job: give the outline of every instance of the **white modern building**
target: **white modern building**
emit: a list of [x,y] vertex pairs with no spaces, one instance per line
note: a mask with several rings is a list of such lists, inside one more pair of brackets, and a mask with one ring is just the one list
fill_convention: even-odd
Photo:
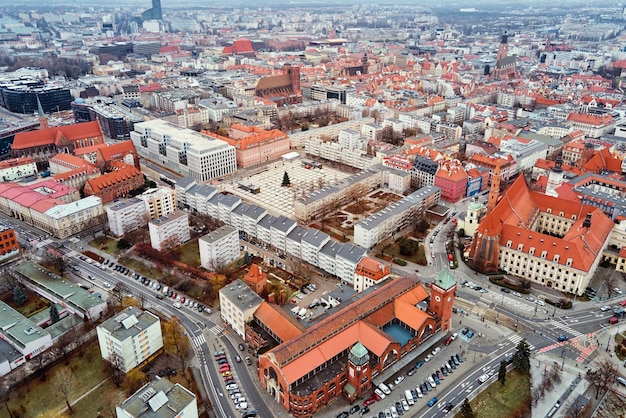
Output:
[[188,214],[177,209],[176,211],[168,215],[150,221],[148,224],[151,242],[152,247],[160,251],[166,249],[170,249],[175,248],[190,240],[190,231],[189,227]]
[[116,407],[116,412],[117,418],[170,418],[174,417],[187,418],[198,418],[198,411],[196,395],[178,383],[174,384],[166,378],[155,376],[155,380],[146,384]]
[[238,259],[240,255],[239,244],[239,236],[237,228],[229,225],[225,225],[203,236],[198,240],[200,257],[202,267],[213,272],[219,266],[224,266]]
[[135,197],[119,201],[106,207],[109,228],[112,234],[119,237],[123,236],[128,233],[139,229],[143,227],[147,224],[148,220],[145,209],[145,205],[143,201]]
[[102,358],[126,373],[138,366],[163,347],[163,340],[159,318],[155,315],[148,311],[143,311],[136,307],[128,307],[112,318],[99,325],[96,329]]
[[160,164],[183,175],[202,182],[236,172],[236,161],[235,148],[224,141],[157,119],[134,125],[134,130],[131,134],[131,139],[140,156]]
[[220,313],[223,321],[233,329],[241,338],[245,340],[245,324],[253,319],[253,314],[264,300],[258,295],[241,280],[238,279],[223,287],[219,292],[220,304]]
[[319,268],[319,254],[321,250],[330,240],[330,236],[325,232],[315,229],[309,229],[302,238],[300,243],[301,259]]
[[353,285],[354,281],[354,275],[358,264],[362,258],[366,256],[366,250],[356,245],[349,243],[344,243],[341,248],[336,254],[335,258],[336,266],[336,276],[343,282]]

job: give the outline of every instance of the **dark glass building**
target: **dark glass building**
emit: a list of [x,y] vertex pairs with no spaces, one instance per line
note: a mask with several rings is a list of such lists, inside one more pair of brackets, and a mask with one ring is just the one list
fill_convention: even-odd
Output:
[[0,105],[11,112],[16,113],[32,114],[38,112],[37,98],[39,98],[44,113],[51,113],[69,109],[73,99],[70,92],[67,88],[52,86],[45,86],[40,80],[34,80],[31,82],[25,83],[21,81],[15,84],[4,84],[0,85]]

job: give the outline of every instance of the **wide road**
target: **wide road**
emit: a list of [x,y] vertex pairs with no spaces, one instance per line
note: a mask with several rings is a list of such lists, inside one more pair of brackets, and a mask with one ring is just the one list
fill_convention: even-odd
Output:
[[[222,376],[217,369],[213,354],[217,347],[210,347],[205,335],[213,329],[219,329],[218,325],[210,320],[207,314],[185,307],[177,309],[173,306],[173,301],[166,297],[162,301],[156,298],[158,292],[145,286],[138,280],[134,280],[132,270],[128,276],[111,269],[80,259],[80,254],[68,249],[64,251],[72,259],[71,263],[77,265],[79,271],[69,270],[73,273],[83,278],[84,282],[108,292],[120,282],[128,288],[128,293],[144,301],[144,308],[151,308],[169,317],[177,317],[188,336],[192,347],[199,363],[199,369],[202,379],[202,384],[213,405],[218,416],[228,418],[235,418],[241,416],[240,412],[234,409],[234,405],[226,391]],[[273,416],[263,401],[256,386],[252,380],[247,367],[244,362],[238,363],[234,361],[238,351],[224,333],[219,334],[220,339],[229,359],[230,366],[241,390],[242,396],[247,397],[248,409],[255,408],[261,416]]]

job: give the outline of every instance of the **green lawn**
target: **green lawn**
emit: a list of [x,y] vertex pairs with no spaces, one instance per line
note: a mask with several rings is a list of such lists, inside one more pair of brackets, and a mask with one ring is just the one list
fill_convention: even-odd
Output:
[[[530,380],[530,376],[526,373],[521,373],[514,369],[507,374],[506,381],[504,386],[497,380],[480,393],[470,404],[475,414],[476,418],[505,418],[514,416],[524,408],[530,404],[531,397]],[[455,418],[461,418],[460,413],[456,413]]]
[[[103,371],[103,363],[96,338],[92,341],[86,349],[84,354],[81,358],[75,352],[70,359],[70,363],[67,367],[62,360],[46,372],[47,379],[43,382],[37,377],[26,385],[13,389],[9,397],[8,405],[11,410],[21,412],[18,416],[29,417],[54,417],[63,410],[65,406],[64,399],[55,387],[54,382],[54,375],[63,368],[69,368],[72,373],[72,377],[75,383],[69,397],[71,403],[107,378]],[[94,412],[93,405],[89,405],[83,400],[76,405],[73,416],[85,417],[98,415]],[[0,418],[9,418],[9,414],[5,407],[0,409]],[[102,387],[93,392],[97,395]]]
[[407,261],[422,265],[426,265],[427,264],[424,247],[420,244],[418,250],[411,256],[407,256],[400,254],[399,244],[394,243],[384,248],[384,254],[396,258],[400,258]]
[[102,251],[115,256],[119,254],[117,247],[117,240],[109,237],[99,237],[89,242],[89,245]]
[[200,258],[198,242],[197,240],[192,240],[186,244],[176,249],[174,253],[179,256],[179,260],[189,266],[194,267],[200,267]]

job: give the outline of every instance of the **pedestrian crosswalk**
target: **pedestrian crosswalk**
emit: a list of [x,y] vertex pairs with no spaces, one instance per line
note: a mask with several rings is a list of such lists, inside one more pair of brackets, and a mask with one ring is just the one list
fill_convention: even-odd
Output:
[[561,322],[555,320],[551,320],[549,323],[549,327],[561,329],[562,330],[569,334],[570,334],[574,337],[578,337],[582,335],[582,333],[566,325]]
[[[517,346],[517,344],[525,338],[522,337],[518,334],[512,334],[508,336],[509,341],[510,341]],[[531,351],[536,347],[532,344],[528,343],[528,345]]]
[[216,325],[211,328],[210,327],[210,331],[216,335],[220,335],[224,330],[224,328],[219,326],[220,325]]
[[203,334],[201,334],[197,336],[192,338],[191,341],[193,346],[197,348],[198,348],[203,344],[207,341],[206,340]]

